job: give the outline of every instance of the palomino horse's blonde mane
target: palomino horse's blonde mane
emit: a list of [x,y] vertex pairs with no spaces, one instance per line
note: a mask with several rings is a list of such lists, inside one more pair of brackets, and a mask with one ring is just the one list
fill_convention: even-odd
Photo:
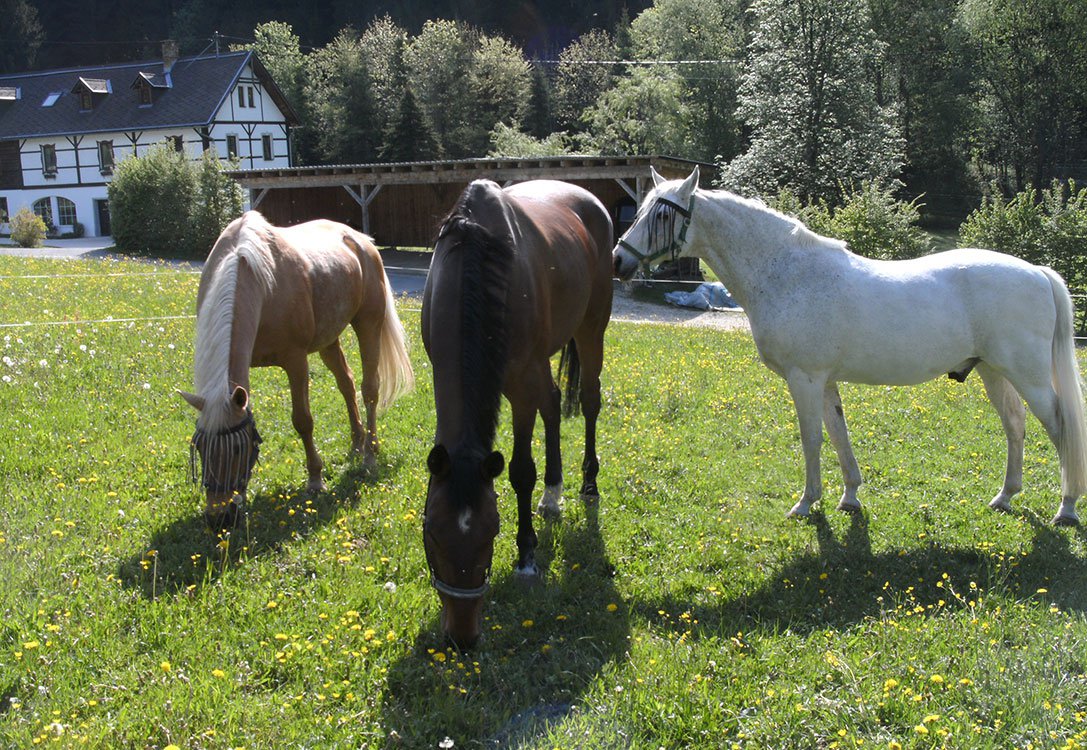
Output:
[[233,236],[233,248],[228,241],[216,246],[208,262],[214,262],[215,256],[220,256],[214,277],[198,311],[195,350],[194,383],[196,393],[206,402],[198,418],[198,427],[207,430],[220,430],[229,426],[231,385],[229,381],[229,368],[236,293],[240,259],[244,258],[258,281],[263,294],[271,293],[274,282],[274,263],[271,252],[271,227],[259,213],[250,210],[237,221],[238,227]]

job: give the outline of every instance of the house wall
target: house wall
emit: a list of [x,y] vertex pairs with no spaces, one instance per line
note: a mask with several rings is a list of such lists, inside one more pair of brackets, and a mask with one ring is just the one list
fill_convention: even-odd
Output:
[[[0,189],[0,198],[6,198],[9,216],[45,197],[50,199],[52,217],[60,233],[73,232],[73,224],[58,224],[57,198],[62,197],[75,202],[77,219],[87,236],[103,235],[95,202],[108,199],[108,184],[114,172],[102,168],[99,159],[99,141],[112,141],[114,166],[134,154],[141,155],[175,137],[181,137],[184,151],[193,161],[201,158],[205,147],[214,148],[220,159],[228,158],[228,136],[237,138],[237,157],[241,168],[281,168],[290,166],[291,158],[285,117],[253,73],[251,67],[247,66],[206,130],[203,126],[139,131],[94,133],[24,139],[19,146],[19,158],[22,170],[23,189]],[[42,145],[51,145],[56,149],[56,175],[46,176],[43,169]],[[271,159],[264,159],[263,140],[266,135],[270,139]],[[0,223],[0,232],[6,233],[11,230],[6,223]]]

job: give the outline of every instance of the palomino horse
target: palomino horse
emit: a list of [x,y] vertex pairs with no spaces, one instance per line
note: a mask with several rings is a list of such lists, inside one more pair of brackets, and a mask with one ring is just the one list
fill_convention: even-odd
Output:
[[545,425],[545,491],[539,509],[542,513],[559,513],[562,483],[559,431],[561,396],[552,376],[550,356],[563,348],[560,370],[566,370],[566,412],[576,411],[578,397],[585,420],[585,448],[581,493],[584,498],[596,498],[595,426],[599,411],[604,332],[610,317],[612,294],[610,249],[613,239],[611,218],[596,198],[581,188],[555,181],[531,181],[503,189],[491,181],[472,182],[440,228],[422,303],[422,338],[433,367],[436,415],[436,439],[427,461],[430,477],[424,520],[424,547],[433,582],[442,602],[442,627],[457,646],[468,647],[477,640],[499,521],[494,479],[503,469],[503,455],[492,450],[502,393],[511,405],[514,441],[509,471],[518,506],[517,573],[536,575],[531,500],[537,474],[530,447],[537,411]]
[[654,172],[655,188],[646,196],[635,222],[614,250],[615,275],[628,279],[638,267],[670,253],[703,258],[745,308],[761,359],[787,382],[798,416],[806,468],[805,490],[789,515],[805,517],[822,493],[819,461],[824,422],[845,478],[839,510],[857,511],[861,473],[850,446],[837,381],[896,385],[917,384],[945,373],[961,381],[976,367],[1005,430],[1008,452],[1004,486],[989,504],[995,510],[1010,511],[1010,498],[1021,490],[1026,403],[1045,428],[1060,457],[1062,498],[1054,524],[1078,524],[1075,503],[1087,486],[1087,443],[1079,372],[1074,353],[1072,303],[1063,280],[1051,270],[1006,255],[978,249],[959,249],[903,261],[872,260],[850,253],[843,242],[816,235],[794,219],[727,192],[698,190],[698,168],[687,180],[665,182]]
[[[292,398],[292,421],[305,446],[309,491],[323,490],[322,463],[312,439],[313,421],[309,405],[308,353],[317,351],[333,375],[347,405],[354,451],[361,453],[367,466],[373,466],[377,448],[376,415],[414,385],[413,374],[388,280],[379,254],[368,237],[344,225],[322,219],[287,228],[273,227],[258,212],[250,211],[230,224],[219,237],[203,268],[197,298],[197,329],[195,347],[195,394],[180,393],[199,413],[192,445],[193,478],[206,488],[206,518],[212,526],[233,526],[257,455],[259,442],[250,404],[250,367],[279,366],[287,372]],[[340,333],[350,323],[358,337],[363,367],[362,395],[367,417],[365,428],[360,419],[354,379],[339,342]],[[197,456],[202,462],[201,472],[196,471]]]

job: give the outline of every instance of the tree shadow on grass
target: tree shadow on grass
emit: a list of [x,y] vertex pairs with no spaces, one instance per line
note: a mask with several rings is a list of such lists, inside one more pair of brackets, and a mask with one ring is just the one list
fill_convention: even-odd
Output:
[[124,585],[139,590],[148,600],[194,590],[219,579],[244,560],[277,551],[288,541],[308,536],[331,521],[345,508],[352,508],[361,501],[359,488],[377,483],[400,470],[398,465],[382,465],[370,470],[365,469],[360,461],[352,461],[344,470],[330,489],[319,493],[309,493],[292,489],[276,488],[251,496],[234,529],[226,532],[212,531],[205,523],[202,510],[155,532],[141,551],[133,554],[119,564],[117,575]]
[[814,526],[820,550],[794,558],[758,589],[748,594],[706,602],[705,592],[693,590],[631,604],[636,614],[662,628],[675,627],[677,613],[689,613],[683,623],[696,622],[691,637],[731,636],[739,632],[788,630],[803,634],[826,628],[845,628],[894,609],[905,600],[916,613],[968,607],[990,593],[1021,600],[1044,595],[1044,600],[1068,612],[1087,613],[1087,563],[1070,549],[1070,533],[1083,540],[1085,531],[1056,529],[1030,513],[1018,514],[1033,530],[1032,548],[1023,555],[1011,555],[988,548],[984,543],[969,547],[951,547],[933,543],[921,549],[894,550],[873,554],[865,515],[856,514],[840,540],[822,513],[813,513],[810,523]]
[[485,608],[484,639],[475,649],[461,654],[445,647],[437,616],[422,629],[412,649],[390,667],[385,688],[382,721],[390,745],[409,747],[434,747],[448,735],[457,746],[519,747],[564,719],[603,670],[626,655],[630,630],[629,611],[617,592],[598,523],[599,503],[568,504],[563,520],[540,525],[537,559],[546,568],[541,583],[525,584],[509,570],[495,581]]

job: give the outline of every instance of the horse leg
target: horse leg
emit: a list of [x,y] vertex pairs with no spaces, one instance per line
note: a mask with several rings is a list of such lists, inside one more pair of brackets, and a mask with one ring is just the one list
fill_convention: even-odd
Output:
[[368,464],[373,462],[373,455],[363,430],[359,412],[355,388],[354,376],[346,360],[338,338],[334,343],[320,351],[321,358],[325,365],[334,375],[337,385],[346,404],[352,436],[352,450],[356,453],[364,454]]
[[531,444],[537,409],[534,403],[529,399],[510,394],[514,442],[509,467],[509,477],[517,499],[518,519],[517,543],[518,557],[514,570],[520,576],[537,576],[538,572],[534,555],[538,540],[533,525],[531,501],[537,477],[536,466],[531,453]]
[[825,377],[813,377],[798,369],[792,369],[786,378],[798,417],[805,463],[805,486],[801,498],[788,513],[788,517],[809,517],[811,505],[821,498],[822,491],[820,471],[820,452],[823,435],[823,405],[826,382]]
[[558,518],[562,511],[563,478],[560,439],[561,411],[561,393],[548,372],[548,393],[539,410],[545,429],[545,457],[544,492],[537,507],[537,512],[545,517]]
[[600,376],[603,363],[603,333],[602,328],[597,334],[578,338],[576,342],[579,352],[581,371],[581,382],[580,403],[585,422],[585,436],[584,457],[582,465],[582,484],[579,495],[583,501],[595,501],[599,499],[599,492],[596,482],[599,470],[599,463],[596,451],[596,427],[601,405]]
[[[1043,385],[1018,387],[1018,389],[1031,411],[1043,424],[1051,441],[1057,449],[1062,471],[1062,489],[1065,484],[1066,463],[1075,459],[1065,454],[1069,451],[1062,438],[1062,418],[1060,414],[1057,394],[1049,383]],[[1079,521],[1075,508],[1078,497],[1065,487],[1057,514],[1053,519],[1054,525],[1078,525]]]
[[824,420],[829,438],[835,449],[843,476],[844,491],[836,509],[847,512],[855,512],[861,510],[861,504],[857,497],[857,491],[862,482],[862,476],[851,446],[839,391],[836,382],[829,382],[826,387],[824,398]]
[[312,436],[313,428],[313,420],[309,405],[309,381],[308,364],[305,351],[298,355],[289,358],[283,366],[287,374],[290,386],[292,402],[292,424],[302,439],[306,454],[308,478],[307,490],[315,492],[325,490],[322,478],[323,463],[316,450]]
[[369,457],[366,461],[367,465],[376,464],[375,456],[379,449],[376,422],[380,383],[379,362],[381,351],[381,322],[375,322],[376,316],[370,318],[353,324],[358,340],[363,371],[361,392],[366,415],[366,437]]
[[1010,499],[1022,489],[1022,480],[1025,428],[1025,408],[1019,394],[1007,379],[998,373],[983,361],[976,368],[983,382],[988,397],[998,414],[1005,432],[1007,441],[1007,458],[1004,482],[1002,489],[989,503],[990,508],[1004,512],[1011,511]]

